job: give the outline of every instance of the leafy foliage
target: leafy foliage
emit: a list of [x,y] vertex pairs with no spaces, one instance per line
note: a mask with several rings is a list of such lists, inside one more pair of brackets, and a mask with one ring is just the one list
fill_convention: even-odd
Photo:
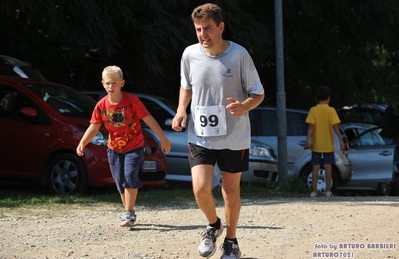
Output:
[[[121,66],[127,79],[126,90],[162,95],[176,102],[178,97],[180,57],[185,47],[197,42],[190,16],[192,9],[203,2],[198,0],[139,1],[135,0],[73,0],[65,1],[55,0],[20,1],[4,0],[0,2],[2,13],[0,20],[1,54],[27,61],[38,68],[48,80],[66,84],[82,90],[103,89],[100,83],[102,67],[113,64]],[[329,85],[333,90],[331,105],[337,107],[354,103],[367,102],[397,103],[398,83],[398,36],[399,2],[392,0],[379,1],[369,0],[342,1],[288,0],[283,2],[284,53],[286,102],[288,107],[308,109],[313,104],[314,89],[321,85]],[[215,2],[222,7],[226,25],[225,38],[236,42],[246,47],[253,57],[266,91],[266,104],[276,105],[275,40],[275,29],[274,2],[261,0],[220,0]]]
[[327,85],[333,89],[332,104],[341,105],[365,102],[392,102],[392,96],[386,94],[398,91],[397,78],[397,46],[396,42],[398,35],[395,29],[398,23],[399,4],[394,1],[330,1],[324,2],[308,0],[301,1],[288,1],[285,7],[285,29],[286,70],[291,74],[287,76],[286,85],[287,92],[295,94],[287,96],[287,103],[297,107],[306,106],[303,99],[312,100],[309,96],[313,95],[313,90],[322,85]]

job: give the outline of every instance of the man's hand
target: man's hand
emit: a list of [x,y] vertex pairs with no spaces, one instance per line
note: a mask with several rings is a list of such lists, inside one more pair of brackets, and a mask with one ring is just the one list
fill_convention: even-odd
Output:
[[242,103],[238,101],[233,98],[227,98],[227,100],[231,103],[227,105],[226,108],[227,109],[229,110],[231,114],[237,117],[241,116],[245,113],[243,104]]
[[172,125],[172,129],[176,131],[182,131],[185,127],[187,118],[187,114],[185,112],[183,113],[176,113],[175,117],[173,118]]

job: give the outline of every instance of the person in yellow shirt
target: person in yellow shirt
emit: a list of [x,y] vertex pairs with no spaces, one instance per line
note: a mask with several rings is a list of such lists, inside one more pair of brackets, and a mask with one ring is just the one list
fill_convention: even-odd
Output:
[[305,145],[305,149],[310,149],[312,152],[311,162],[313,166],[312,175],[312,182],[313,190],[310,197],[315,197],[319,196],[317,187],[318,175],[322,161],[326,172],[326,196],[332,196],[331,188],[332,184],[332,164],[336,163],[334,152],[334,140],[333,129],[339,139],[341,150],[344,150],[345,144],[342,138],[339,127],[340,120],[335,109],[329,106],[331,91],[327,86],[322,86],[317,89],[316,97],[318,104],[310,109],[306,121],[309,125]]

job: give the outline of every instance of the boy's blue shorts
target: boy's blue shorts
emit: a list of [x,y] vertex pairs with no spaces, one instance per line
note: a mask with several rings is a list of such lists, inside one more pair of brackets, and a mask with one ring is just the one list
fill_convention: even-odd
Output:
[[143,187],[138,175],[139,173],[140,167],[144,159],[143,148],[141,147],[125,153],[118,153],[108,147],[107,151],[108,159],[110,167],[111,173],[118,189],[119,193],[124,193],[124,188],[139,188]]
[[334,164],[336,163],[335,156],[334,152],[324,153],[312,152],[311,160],[311,164],[313,165],[328,164]]

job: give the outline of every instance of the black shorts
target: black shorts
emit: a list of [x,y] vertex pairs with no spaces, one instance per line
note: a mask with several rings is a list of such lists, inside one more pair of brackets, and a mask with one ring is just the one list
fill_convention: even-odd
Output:
[[248,171],[249,157],[249,149],[241,150],[231,150],[227,149],[217,150],[208,149],[191,143],[188,144],[189,152],[189,163],[191,168],[197,165],[204,164],[214,165],[217,163],[221,171],[232,173]]

